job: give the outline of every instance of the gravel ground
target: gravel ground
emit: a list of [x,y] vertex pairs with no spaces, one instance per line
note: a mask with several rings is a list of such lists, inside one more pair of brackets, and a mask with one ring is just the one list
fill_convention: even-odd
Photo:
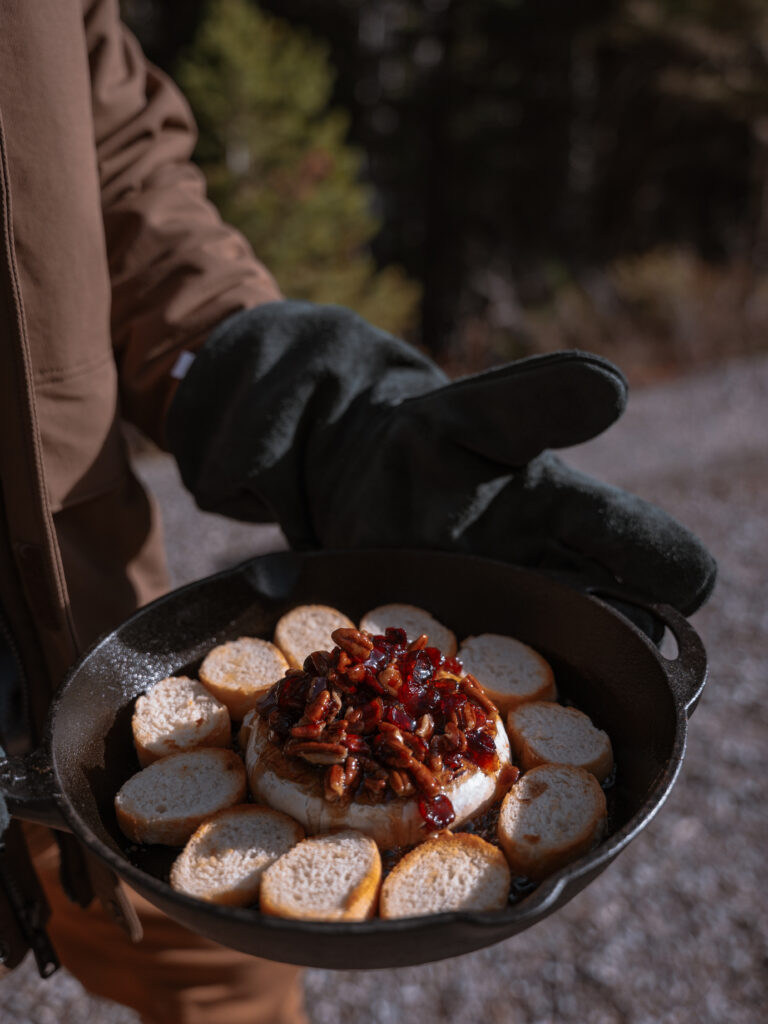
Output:
[[[768,989],[768,910],[764,877],[768,832],[768,713],[765,702],[768,556],[768,357],[731,364],[633,394],[625,418],[600,439],[567,453],[570,461],[590,473],[632,489],[664,506],[698,533],[720,561],[720,579],[712,600],[692,619],[710,653],[711,677],[692,723],[689,748],[679,781],[661,813],[602,876],[558,913],[519,936],[485,950],[431,966],[378,972],[307,971],[306,990],[312,1024],[416,1021],[425,1024],[457,1020],[526,1024],[753,1024],[764,1021]],[[276,530],[258,530],[195,512],[165,457],[143,457],[139,469],[164,507],[170,556],[176,584],[195,578],[281,543]],[[134,1024],[139,1018],[125,1008],[91,999],[64,970],[42,983],[28,962],[0,984],[0,1024]]]

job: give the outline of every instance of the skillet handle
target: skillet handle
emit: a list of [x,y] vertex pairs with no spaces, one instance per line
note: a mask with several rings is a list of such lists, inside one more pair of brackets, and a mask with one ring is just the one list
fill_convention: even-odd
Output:
[[[70,831],[59,807],[50,759],[46,751],[41,748],[25,756],[0,757],[0,798],[3,798],[11,817],[41,824],[57,830]],[[0,746],[0,756],[4,752]]]
[[689,717],[695,710],[708,676],[708,659],[702,640],[686,618],[671,605],[647,602],[621,591],[594,586],[586,588],[590,595],[635,606],[655,618],[670,630],[677,644],[677,658],[671,659],[659,654],[666,674],[675,697],[680,701]]

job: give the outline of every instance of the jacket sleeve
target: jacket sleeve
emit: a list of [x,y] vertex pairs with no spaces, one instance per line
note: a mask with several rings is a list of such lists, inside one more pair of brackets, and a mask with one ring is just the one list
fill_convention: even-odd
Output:
[[280,298],[279,288],[239,232],[224,223],[206,198],[203,175],[190,161],[197,133],[188,104],[168,77],[146,61],[135,38],[121,25],[117,0],[85,0],[85,24],[90,66],[93,116],[107,250],[112,287],[111,330],[120,374],[123,415],[161,445],[165,445],[163,423],[175,386],[170,372],[181,350],[197,350],[217,323],[232,313]]

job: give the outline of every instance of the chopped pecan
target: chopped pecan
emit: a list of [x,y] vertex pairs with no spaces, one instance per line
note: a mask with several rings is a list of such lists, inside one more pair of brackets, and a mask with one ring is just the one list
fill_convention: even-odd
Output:
[[315,740],[319,738],[325,729],[325,722],[312,722],[308,723],[300,723],[292,727],[289,734],[294,738],[299,739]]
[[463,753],[467,748],[467,742],[466,737],[455,722],[447,721],[445,728],[445,737],[448,742],[445,749],[448,751]]
[[344,627],[335,629],[331,634],[332,639],[342,649],[342,657],[346,653],[349,657],[359,661],[365,661],[373,648],[373,642],[371,637],[357,629]]
[[367,777],[363,782],[363,786],[375,800],[379,800],[383,799],[387,784],[387,778],[381,778]]
[[377,746],[376,752],[378,757],[387,764],[397,768],[409,768],[413,760],[412,753],[401,743],[390,739],[386,739]]
[[405,731],[402,735],[403,742],[408,746],[414,756],[419,760],[424,761],[428,753],[428,747],[426,741],[421,737]]
[[405,797],[414,794],[414,786],[407,772],[393,769],[389,773],[389,786],[398,797]]
[[330,802],[338,802],[345,794],[346,789],[344,771],[340,764],[333,764],[326,771],[324,783],[324,791],[325,799]]
[[324,689],[305,706],[304,715],[310,722],[318,722],[325,717],[326,713],[330,710],[332,703],[331,695],[329,689]]
[[399,669],[396,664],[391,663],[382,671],[377,676],[378,681],[387,693],[394,696],[398,693],[404,683]]
[[419,791],[427,796],[434,796],[439,792],[440,787],[432,772],[423,764],[413,759],[408,767],[410,775]]
[[312,764],[330,765],[343,763],[347,755],[347,748],[340,743],[290,741],[286,745],[285,752],[302,758]]
[[430,713],[424,713],[419,719],[415,730],[415,734],[425,739],[429,739],[434,731],[434,721]]
[[334,743],[345,743],[347,728],[347,722],[342,719],[334,722],[325,729],[324,741]]
[[429,642],[429,638],[427,634],[421,634],[411,642],[408,647],[408,651],[420,651],[427,647]]
[[354,664],[347,668],[345,673],[348,680],[355,684],[359,684],[365,679],[367,671],[365,666],[361,663]]
[[359,758],[351,755],[347,757],[344,765],[345,787],[349,792],[354,792],[358,785],[362,774],[362,770]]
[[477,703],[486,711],[492,714],[497,712],[497,708],[486,694],[478,680],[472,675],[468,673],[461,679],[461,684],[464,691],[469,697]]

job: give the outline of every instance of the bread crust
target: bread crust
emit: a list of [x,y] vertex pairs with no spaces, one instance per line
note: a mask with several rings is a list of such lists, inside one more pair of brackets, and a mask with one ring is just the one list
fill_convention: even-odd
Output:
[[[298,778],[294,759],[287,758],[268,740],[268,728],[263,719],[258,719],[251,730],[246,756],[246,765],[250,790],[254,798],[283,811],[300,822],[310,835],[338,828],[355,829],[373,838],[381,849],[412,845],[424,839],[426,835],[424,820],[418,810],[418,797],[394,799],[385,803],[331,803],[324,799],[321,784],[312,784],[316,776],[310,772],[302,772]],[[502,796],[508,784],[508,773],[511,762],[509,742],[500,717],[494,716],[496,727],[495,743],[500,763],[499,771],[490,776],[474,766],[445,788],[456,815],[453,827],[457,827],[473,816],[487,809]]]
[[[503,909],[507,904],[511,881],[510,869],[504,854],[500,849],[478,836],[467,833],[442,834],[422,843],[404,855],[383,882],[380,897],[380,916],[385,919],[438,913],[461,909],[484,911]],[[474,892],[471,900],[444,897],[437,891],[421,878],[416,881],[420,901],[403,913],[400,908],[408,888],[414,886],[410,875],[422,868],[427,881],[435,877],[444,884],[449,865],[453,868],[453,874],[459,876],[458,885],[473,871],[480,874],[485,892],[481,894]]]
[[[545,764],[534,768],[522,775],[503,800],[498,821],[497,836],[513,873],[538,881],[593,849],[602,836],[607,812],[605,794],[592,774],[581,768],[564,765]],[[564,821],[559,810],[567,802],[571,811],[571,820]],[[549,821],[549,835],[541,827],[541,816]],[[575,792],[584,804],[577,811],[575,803]],[[538,801],[546,801],[542,807]]]

